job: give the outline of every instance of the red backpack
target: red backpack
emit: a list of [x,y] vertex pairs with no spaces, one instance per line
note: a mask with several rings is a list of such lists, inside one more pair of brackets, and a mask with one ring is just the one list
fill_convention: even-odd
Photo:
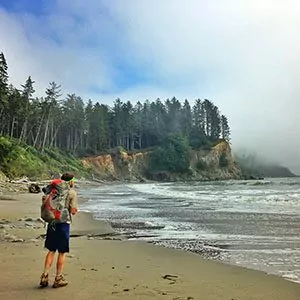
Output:
[[50,222],[64,223],[70,220],[70,216],[69,209],[65,207],[65,204],[68,193],[68,186],[63,180],[59,179],[55,179],[48,185],[42,189],[44,193],[43,199],[41,207],[41,217],[45,222],[52,223]]

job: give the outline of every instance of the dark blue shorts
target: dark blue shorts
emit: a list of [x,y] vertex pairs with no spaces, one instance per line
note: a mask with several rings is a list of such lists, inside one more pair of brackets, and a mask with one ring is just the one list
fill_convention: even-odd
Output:
[[68,253],[69,251],[69,246],[70,228],[70,224],[66,223],[59,223],[55,224],[48,224],[47,229],[45,244],[45,248],[46,248],[50,251],[54,252],[57,251],[60,253]]

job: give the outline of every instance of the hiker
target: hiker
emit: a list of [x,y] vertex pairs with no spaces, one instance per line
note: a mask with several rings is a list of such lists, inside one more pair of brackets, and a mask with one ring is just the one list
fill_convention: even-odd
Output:
[[61,179],[55,179],[45,188],[42,189],[45,194],[42,199],[41,216],[48,223],[45,243],[45,247],[48,251],[45,260],[44,270],[41,276],[40,283],[40,287],[44,287],[48,286],[49,278],[49,272],[55,256],[56,251],[58,251],[56,270],[56,276],[53,284],[53,288],[65,287],[69,282],[64,278],[62,273],[67,253],[69,252],[69,247],[70,227],[72,216],[76,214],[78,209],[77,206],[77,194],[74,189],[74,175],[65,172],[61,177]]

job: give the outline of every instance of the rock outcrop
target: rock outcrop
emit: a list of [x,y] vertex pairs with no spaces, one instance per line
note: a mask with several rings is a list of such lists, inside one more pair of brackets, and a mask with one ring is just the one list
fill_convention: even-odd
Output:
[[201,180],[219,180],[238,179],[242,178],[242,172],[240,168],[233,158],[230,145],[227,141],[222,141],[210,150],[201,150],[192,152],[191,167],[193,171],[193,175],[196,179]]
[[190,169],[186,174],[177,174],[166,172],[158,172],[154,173],[149,171],[148,163],[149,151],[147,152],[128,153],[120,151],[110,154],[88,157],[84,158],[82,161],[85,166],[92,169],[95,177],[100,180],[143,181],[147,179],[152,180],[164,181],[193,180],[215,180],[238,179],[243,176],[239,167],[233,159],[229,143],[225,141],[222,141],[210,150],[194,150],[191,152]]

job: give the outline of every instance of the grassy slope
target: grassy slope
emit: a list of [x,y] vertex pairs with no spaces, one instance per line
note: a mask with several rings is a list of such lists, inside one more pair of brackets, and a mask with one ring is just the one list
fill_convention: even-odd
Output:
[[18,142],[9,138],[1,136],[0,139],[0,169],[8,178],[14,178],[26,176],[32,179],[41,178],[49,178],[51,175],[68,171],[75,173],[76,177],[84,177],[89,175],[89,170],[84,167],[80,160],[74,157],[73,155],[64,153],[56,149],[47,149],[43,152],[25,144],[18,145]]

